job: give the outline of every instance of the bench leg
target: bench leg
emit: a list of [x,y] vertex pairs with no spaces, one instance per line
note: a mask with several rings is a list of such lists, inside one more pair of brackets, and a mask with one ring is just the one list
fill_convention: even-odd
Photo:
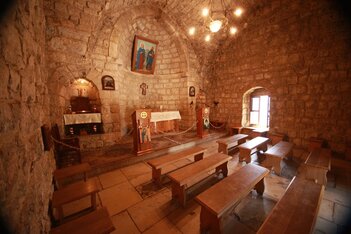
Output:
[[92,195],[91,193],[91,202],[93,210],[96,210],[97,205],[96,200],[96,194],[95,191]]
[[218,143],[218,153],[221,153],[228,154],[228,149],[226,144]]
[[265,152],[266,150],[267,152],[267,143],[265,143],[261,144],[261,145],[257,147],[257,150],[261,150]]
[[204,159],[203,158],[204,153],[199,153],[201,154],[198,154],[194,156],[194,160],[197,161]]
[[255,189],[256,191],[259,195],[263,195],[265,187],[264,182],[264,178],[262,179],[255,185]]
[[238,145],[242,144],[246,142],[246,138],[244,139],[242,139],[237,141],[237,145]]
[[172,182],[172,199],[177,199],[180,205],[182,205],[184,207],[186,203],[186,194],[185,187],[178,184],[174,182]]
[[161,181],[161,169],[158,169],[152,168],[152,178],[154,182],[155,183],[160,186],[162,184]]
[[278,175],[280,175],[281,171],[281,166],[280,166],[282,158],[269,155],[266,155],[266,159],[262,162],[262,166],[263,166],[270,170],[274,169],[275,173]]
[[206,208],[202,207],[201,206],[200,221],[200,233],[221,233],[221,219],[219,218],[211,212],[209,212]]
[[216,167],[216,172],[217,174],[220,170],[225,178],[226,176],[227,178],[228,172],[228,168],[227,166],[228,162],[226,162],[220,165],[221,166]]
[[240,161],[245,161],[246,163],[250,163],[251,159],[251,150],[240,148],[239,149],[239,161],[242,162]]

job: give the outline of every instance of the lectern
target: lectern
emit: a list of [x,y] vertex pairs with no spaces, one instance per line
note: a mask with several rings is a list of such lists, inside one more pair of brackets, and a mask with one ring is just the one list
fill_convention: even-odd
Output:
[[205,137],[209,133],[210,123],[209,116],[210,112],[210,108],[208,107],[204,107],[202,108],[198,108],[197,111],[197,136],[201,138]]
[[150,122],[151,114],[151,110],[149,109],[140,109],[135,111],[132,115],[133,129],[133,137],[134,151],[138,156],[152,151],[151,138]]

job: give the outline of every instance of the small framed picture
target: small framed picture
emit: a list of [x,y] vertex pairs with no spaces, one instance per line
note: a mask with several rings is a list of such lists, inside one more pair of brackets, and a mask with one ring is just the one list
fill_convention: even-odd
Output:
[[101,78],[102,84],[102,89],[105,90],[115,90],[115,84],[114,80],[111,76],[107,75],[106,75]]
[[156,60],[157,52],[157,47],[159,42],[154,40],[148,39],[144,37],[139,36],[135,36],[133,48],[132,62],[131,69],[134,73],[135,72],[146,74],[154,74]]
[[190,86],[189,89],[189,96],[191,97],[195,96],[195,87],[194,86]]

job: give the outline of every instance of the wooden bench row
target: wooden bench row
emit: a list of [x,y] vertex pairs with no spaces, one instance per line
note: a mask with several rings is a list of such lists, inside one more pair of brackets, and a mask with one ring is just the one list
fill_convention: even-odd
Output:
[[[97,209],[97,194],[100,189],[96,178],[87,179],[87,173],[92,169],[88,163],[83,163],[59,169],[54,171],[53,175],[57,190],[54,191],[52,199],[52,206],[53,210],[57,211],[58,220],[61,225],[50,230],[54,234],[63,233],[109,233],[115,230],[110,217],[106,209],[106,208]],[[75,201],[88,196],[90,196],[91,206],[89,209],[90,213],[70,221],[64,221],[63,206],[74,201]],[[84,175],[84,180],[82,181],[76,182],[69,184],[64,183],[67,179],[80,174]]]

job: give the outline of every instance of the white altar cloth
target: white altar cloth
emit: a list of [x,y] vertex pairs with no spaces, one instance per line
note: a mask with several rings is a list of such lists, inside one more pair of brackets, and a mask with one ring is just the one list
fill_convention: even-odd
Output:
[[94,123],[101,123],[101,113],[87,113],[83,114],[64,114],[64,119],[65,125],[77,124]]
[[151,117],[150,121],[153,122],[166,121],[168,120],[181,119],[181,117],[179,111],[168,111],[164,112],[151,112]]

